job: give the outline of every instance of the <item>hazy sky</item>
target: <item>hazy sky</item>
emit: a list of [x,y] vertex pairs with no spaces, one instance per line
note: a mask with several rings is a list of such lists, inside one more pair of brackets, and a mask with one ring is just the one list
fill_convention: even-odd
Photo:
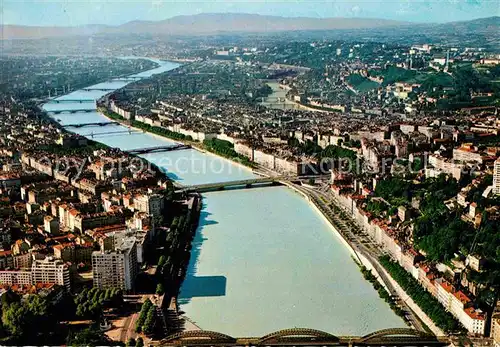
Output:
[[8,24],[39,25],[65,25],[106,24],[115,25],[134,20],[160,20],[179,15],[221,12],[255,13],[267,15],[322,17],[367,17],[419,22],[443,22],[470,19],[500,15],[500,0],[366,0],[362,1],[352,0],[280,0],[276,1],[254,0],[207,0],[203,1],[191,0],[4,0],[0,0],[1,12],[1,22]]

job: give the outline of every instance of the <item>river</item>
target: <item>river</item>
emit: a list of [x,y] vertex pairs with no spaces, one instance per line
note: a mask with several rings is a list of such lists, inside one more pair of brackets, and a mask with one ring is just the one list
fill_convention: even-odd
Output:
[[[361,335],[378,329],[406,326],[400,317],[396,316],[362,275],[347,250],[327,222],[299,195],[286,187],[266,187],[260,188],[204,193],[200,224],[195,237],[189,269],[179,299],[182,311],[202,329],[218,331],[235,336],[258,336],[281,329],[295,327],[308,327],[342,335]],[[143,156],[166,170],[169,176],[183,184],[218,182],[253,177],[252,172],[225,159],[191,149],[164,153],[150,154]],[[172,143],[167,139],[141,132],[129,134],[99,135],[106,132],[126,129],[118,124],[101,127],[81,128],[74,131],[114,147],[128,149]],[[64,112],[53,116],[63,124],[109,121],[98,112],[69,114]],[[98,98],[107,92],[89,91],[76,91],[60,98],[79,99]],[[86,108],[79,103],[52,103],[43,106],[47,110]],[[176,68],[178,64],[158,61],[161,67],[139,75],[146,76]],[[99,83],[99,87],[121,88],[126,82]]]

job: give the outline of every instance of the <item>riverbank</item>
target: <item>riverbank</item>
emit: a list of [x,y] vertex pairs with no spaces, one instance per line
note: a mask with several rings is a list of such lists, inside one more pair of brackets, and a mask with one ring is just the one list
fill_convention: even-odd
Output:
[[363,251],[358,244],[354,244],[345,233],[341,232],[327,211],[323,210],[320,205],[319,201],[308,192],[293,184],[287,184],[288,187],[294,190],[307,200],[316,212],[319,213],[330,226],[334,233],[351,253],[355,262],[361,267],[365,268],[373,274],[377,281],[384,289],[388,293],[392,296],[398,296],[409,312],[411,320],[408,324],[414,328],[421,331],[431,332],[437,336],[444,336],[445,334],[427,315],[401,287],[390,275],[383,266],[379,263],[378,259]]
[[[178,133],[162,128],[166,131],[165,133],[155,132],[153,127],[149,129],[138,127],[137,124],[134,125],[129,121],[117,114],[112,112],[105,108],[99,107],[96,111],[110,120],[118,122],[121,125],[137,131],[144,132],[160,139],[167,139],[179,144],[189,145],[194,149],[202,153],[212,155],[221,159],[229,161],[233,164],[250,171],[259,168],[251,162],[244,162],[236,157],[225,156],[202,143],[185,138],[187,137],[182,138],[183,134]],[[176,135],[168,136],[169,132]]]

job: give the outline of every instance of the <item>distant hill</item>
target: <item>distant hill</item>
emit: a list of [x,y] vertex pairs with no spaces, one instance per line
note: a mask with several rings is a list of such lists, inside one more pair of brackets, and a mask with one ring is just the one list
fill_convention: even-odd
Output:
[[460,33],[475,32],[490,33],[496,36],[499,35],[500,29],[500,16],[491,17],[478,19],[467,21],[452,22],[444,24],[440,24],[439,26],[446,30],[455,32]]
[[360,18],[318,18],[267,16],[254,14],[218,13],[183,16],[178,16],[160,21],[133,21],[117,26],[92,25],[80,27],[39,27],[8,25],[2,26],[2,39],[19,39],[56,37],[113,33],[120,34],[186,35],[199,35],[221,33],[251,33],[323,30],[342,30],[394,28],[401,27],[408,28],[414,26],[421,28],[452,30],[463,32],[483,31],[487,29],[492,32],[500,29],[500,17],[494,17],[461,22],[442,24],[421,24],[380,19]]
[[177,35],[182,34],[203,34],[233,32],[274,32],[281,31],[314,30],[351,29],[373,28],[402,25],[406,23],[389,20],[377,19],[353,18],[319,18],[267,16],[251,14],[220,13],[222,14],[203,14],[187,16],[179,16],[156,22],[148,21],[140,21],[130,22],[115,28],[111,29],[111,31],[134,33],[173,34]]

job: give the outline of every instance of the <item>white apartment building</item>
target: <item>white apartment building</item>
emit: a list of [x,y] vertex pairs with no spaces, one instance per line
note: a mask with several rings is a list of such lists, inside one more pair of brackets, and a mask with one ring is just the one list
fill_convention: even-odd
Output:
[[95,287],[104,288],[118,288],[129,291],[134,288],[134,282],[138,272],[137,254],[137,250],[135,238],[123,238],[121,242],[114,250],[100,251],[95,251],[92,255],[93,277]]
[[15,285],[32,285],[32,275],[31,271],[27,270],[5,270],[0,272],[0,284]]
[[492,319],[490,336],[493,338],[493,346],[496,347],[500,347],[500,313],[496,312],[495,314],[494,312]]
[[465,144],[458,148],[453,149],[453,159],[465,162],[473,162],[482,163],[483,161],[481,154],[479,153],[475,147],[470,144]]
[[494,165],[493,174],[493,193],[496,194],[500,194],[500,158],[499,158],[495,161]]
[[32,276],[33,284],[42,283],[51,283],[59,285],[64,286],[69,290],[71,289],[69,268],[62,260],[51,257],[48,257],[42,260],[35,260],[32,265]]
[[471,300],[463,292],[454,290],[452,286],[447,282],[443,280],[437,280],[436,282],[437,300],[444,306],[446,310],[450,312],[470,333],[478,335],[484,335],[485,323],[485,317],[484,313],[471,307],[470,308]]

